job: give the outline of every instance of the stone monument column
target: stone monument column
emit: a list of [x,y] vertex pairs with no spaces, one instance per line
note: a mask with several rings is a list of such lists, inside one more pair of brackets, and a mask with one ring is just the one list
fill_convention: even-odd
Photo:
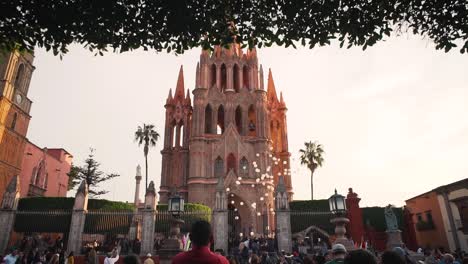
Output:
[[292,239],[290,218],[290,214],[288,196],[283,176],[280,176],[278,184],[276,188],[276,201],[275,205],[276,209],[276,235],[278,243],[278,251],[292,252]]
[[387,236],[387,249],[391,250],[395,247],[402,247],[403,243],[402,239],[401,232],[398,228],[398,222],[396,216],[393,211],[391,205],[389,205],[385,207],[384,211],[387,228],[386,232]]
[[228,219],[227,200],[223,177],[220,177],[216,188],[215,201],[215,206],[213,212],[213,219],[214,245],[214,249],[222,249],[226,254],[228,251]]
[[153,254],[155,222],[156,210],[157,203],[156,202],[156,193],[153,180],[151,181],[146,191],[145,198],[145,206],[142,213],[142,229],[141,250],[140,255],[146,255],[149,253]]
[[72,216],[68,238],[68,242],[67,247],[68,252],[74,251],[77,256],[81,253],[82,241],[82,237],[86,216],[88,201],[88,187],[85,180],[83,180],[80,185],[75,196],[75,199],[73,209]]
[[137,211],[138,209],[140,194],[140,183],[142,178],[141,171],[141,167],[142,166],[138,165],[136,170],[136,174],[135,178],[136,182],[135,191],[134,204]]
[[1,205],[0,214],[0,252],[4,253],[7,248],[11,232],[13,228],[17,206],[18,200],[20,196],[20,187],[19,176],[14,176],[8,185],[4,194]]

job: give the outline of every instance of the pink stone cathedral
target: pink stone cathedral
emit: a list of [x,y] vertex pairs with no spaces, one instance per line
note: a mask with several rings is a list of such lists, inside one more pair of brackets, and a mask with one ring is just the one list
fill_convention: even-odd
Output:
[[290,160],[288,145],[286,113],[287,109],[281,93],[278,99],[271,71],[269,71],[266,90],[265,91],[262,66],[258,64],[256,49],[244,51],[238,46],[233,46],[229,49],[216,47],[213,52],[204,50],[196,67],[196,79],[192,102],[190,90],[185,91],[183,69],[180,68],[177,84],[174,95],[171,88],[165,106],[166,112],[164,138],[164,147],[162,151],[162,165],[160,193],[160,202],[166,203],[174,188],[190,203],[201,203],[214,208],[216,188],[221,177],[224,181],[223,185],[227,192],[229,208],[235,212],[237,224],[241,230],[257,230],[274,227],[274,188],[282,175],[290,200],[293,194],[291,185]]

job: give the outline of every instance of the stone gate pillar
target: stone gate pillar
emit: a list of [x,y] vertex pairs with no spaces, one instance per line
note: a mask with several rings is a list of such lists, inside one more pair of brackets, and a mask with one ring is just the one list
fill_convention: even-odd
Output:
[[213,212],[213,219],[212,219],[214,235],[214,246],[215,250],[218,249],[222,249],[226,253],[228,253],[228,219],[227,200],[223,177],[220,177],[216,188],[215,201],[215,206]]
[[276,188],[276,201],[275,205],[276,209],[276,235],[278,243],[278,251],[292,252],[292,238],[291,229],[290,214],[288,196],[284,182],[284,177],[280,175],[278,184]]
[[86,216],[88,201],[88,186],[85,180],[83,180],[80,185],[75,196],[71,222],[69,231],[67,248],[68,252],[72,251],[77,255],[81,254],[82,242],[82,235],[84,231],[84,228]]
[[154,242],[155,219],[156,213],[156,193],[153,180],[151,181],[146,191],[145,198],[145,206],[142,212],[142,231],[141,250],[140,255],[145,255],[149,253],[153,254]]
[[4,253],[7,248],[10,236],[13,228],[17,206],[18,201],[20,196],[20,187],[19,176],[14,176],[8,185],[4,194],[1,205],[0,214],[0,252]]

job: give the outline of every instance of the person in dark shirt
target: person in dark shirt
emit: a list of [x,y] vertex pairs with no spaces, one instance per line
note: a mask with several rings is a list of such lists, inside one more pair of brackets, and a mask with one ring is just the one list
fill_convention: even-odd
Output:
[[192,243],[192,250],[185,252],[180,253],[173,258],[172,261],[173,264],[182,264],[186,263],[197,264],[229,264],[226,258],[218,254],[211,252],[209,247],[210,245],[211,229],[211,225],[206,221],[201,220],[196,222],[192,225],[192,229],[189,237]]

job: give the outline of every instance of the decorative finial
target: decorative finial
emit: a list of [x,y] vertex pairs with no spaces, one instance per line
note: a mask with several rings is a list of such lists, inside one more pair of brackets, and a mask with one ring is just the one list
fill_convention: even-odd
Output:
[[138,163],[136,170],[136,176],[140,176],[141,177],[142,176],[141,171],[141,167]]

